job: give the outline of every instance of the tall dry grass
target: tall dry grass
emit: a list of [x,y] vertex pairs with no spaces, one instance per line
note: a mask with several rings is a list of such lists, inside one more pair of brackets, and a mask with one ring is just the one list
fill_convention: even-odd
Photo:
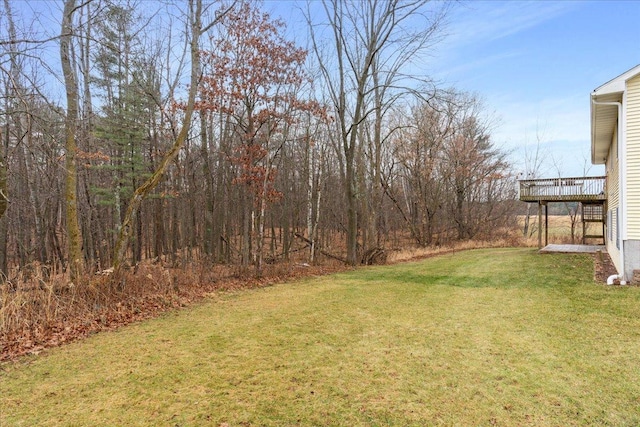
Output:
[[145,266],[139,274],[126,273],[122,278],[122,282],[117,283],[107,276],[85,276],[76,283],[72,283],[66,273],[47,274],[41,266],[31,266],[29,275],[19,274],[12,280],[0,285],[0,345],[2,352],[1,358],[7,358],[13,354],[39,350],[43,347],[60,343],[127,320],[134,320],[142,313],[154,308],[162,308],[173,305],[177,302],[173,277],[169,271]]
[[392,251],[387,258],[390,263],[401,262],[444,254],[458,251],[485,248],[517,247],[529,246],[523,236],[520,230],[510,229],[499,232],[497,237],[490,239],[476,239],[464,241],[452,242],[448,244],[428,247],[410,246]]
[[314,267],[298,264],[279,264],[267,266],[261,279],[239,274],[238,267],[215,265],[201,261],[192,263],[183,268],[172,268],[156,263],[146,262],[139,265],[136,272],[127,270],[117,281],[110,275],[87,275],[76,283],[70,282],[68,274],[60,272],[50,272],[40,265],[29,266],[28,273],[19,273],[10,281],[0,284],[0,361],[28,353],[36,353],[45,348],[76,339],[98,331],[112,329],[121,325],[151,317],[169,309],[181,307],[216,291],[267,285],[287,278],[309,274],[320,274],[338,269],[337,264],[328,264],[321,267]]
[[[550,215],[548,218],[548,237],[549,243],[562,244],[582,244],[583,225],[579,217],[575,220],[573,240],[571,234],[571,218],[567,215]],[[534,247],[538,245],[538,231],[537,216],[532,216],[530,222],[528,236],[523,236],[523,245]],[[594,235],[602,233],[602,223],[587,223],[587,235]],[[518,216],[517,220],[520,233],[523,231],[524,223],[524,216]],[[544,244],[545,233],[544,224],[544,216],[542,219],[542,239]],[[602,243],[597,239],[589,239],[587,243]]]

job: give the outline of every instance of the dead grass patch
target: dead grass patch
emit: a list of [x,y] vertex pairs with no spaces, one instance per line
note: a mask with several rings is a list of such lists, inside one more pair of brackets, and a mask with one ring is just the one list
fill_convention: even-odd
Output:
[[452,253],[465,250],[489,248],[523,247],[525,242],[522,236],[517,232],[513,232],[500,238],[489,240],[474,240],[458,242],[454,242],[450,244],[433,247],[419,247],[415,246],[391,251],[388,257],[388,262],[391,264],[399,262],[413,261],[440,255]]
[[262,278],[239,274],[237,267],[220,265],[192,264],[186,268],[172,268],[156,263],[147,262],[139,265],[136,272],[127,271],[117,283],[109,276],[87,276],[77,283],[71,283],[66,274],[58,274],[45,278],[41,268],[32,268],[28,277],[18,277],[14,281],[0,284],[0,361],[11,359],[27,354],[36,354],[45,348],[73,341],[99,331],[111,330],[126,324],[150,318],[168,310],[183,307],[216,291],[266,286],[299,277],[325,274],[343,269],[342,264],[329,262],[322,266],[314,266],[298,263],[279,264],[266,266]]

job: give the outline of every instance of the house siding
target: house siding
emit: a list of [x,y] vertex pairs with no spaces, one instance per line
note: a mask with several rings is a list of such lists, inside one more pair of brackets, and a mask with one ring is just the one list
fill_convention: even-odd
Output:
[[607,181],[606,185],[607,191],[607,207],[608,211],[606,229],[606,243],[607,251],[618,271],[622,271],[618,238],[619,210],[619,183],[617,141],[617,127],[613,133],[606,164],[606,171]]
[[[636,271],[640,271],[640,64],[592,91],[592,119],[591,123],[592,137],[592,157],[594,162],[601,162],[606,146],[607,200],[607,210],[606,239],[607,249],[619,273],[623,273],[627,280],[637,277]],[[612,103],[622,101],[621,115],[613,113]],[[618,126],[623,133],[619,138],[624,151],[616,152]],[[622,265],[620,254],[624,254],[624,265]],[[597,152],[598,158],[593,157]]]
[[606,167],[606,172],[607,180],[606,184],[608,205],[609,209],[615,209],[619,204],[619,180],[618,167],[617,136],[617,129],[614,129],[614,131],[607,158]]
[[626,102],[626,185],[627,223],[627,234],[626,239],[640,239],[640,76],[637,76],[627,81]]

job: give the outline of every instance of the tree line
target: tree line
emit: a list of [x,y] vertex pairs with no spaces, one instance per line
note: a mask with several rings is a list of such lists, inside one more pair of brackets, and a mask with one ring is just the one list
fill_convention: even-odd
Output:
[[[206,2],[199,0],[172,3],[101,0],[64,0],[58,14],[59,32],[49,34],[23,13],[24,4],[4,0],[0,21],[1,134],[0,159],[0,271],[6,276],[33,263],[70,270],[73,278],[85,272],[157,259],[177,264],[198,261],[235,264],[260,274],[265,264],[302,255],[313,263],[321,253],[353,265],[368,261],[367,253],[411,244],[426,246],[482,237],[489,238],[513,221],[514,182],[505,154],[492,142],[490,122],[477,96],[438,85],[419,70],[439,41],[451,4],[421,0],[326,0],[299,5],[307,30],[304,47],[287,37],[287,23],[270,15],[258,1]],[[59,66],[45,59],[53,46],[57,46]]]

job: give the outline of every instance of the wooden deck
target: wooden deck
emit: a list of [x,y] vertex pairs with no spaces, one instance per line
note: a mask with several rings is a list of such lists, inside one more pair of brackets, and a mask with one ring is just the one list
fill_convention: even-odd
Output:
[[598,177],[583,177],[542,179],[519,180],[519,200],[527,202],[568,202],[575,201],[579,202],[592,201],[606,201],[606,176]]
[[[605,239],[606,205],[606,175],[596,177],[582,177],[539,179],[519,180],[519,199],[525,202],[538,204],[538,247],[543,248],[542,230],[544,229],[544,246],[548,247],[553,245],[548,246],[548,204],[555,202],[579,202],[581,206],[583,230],[583,244],[589,239],[602,239],[603,244]],[[587,223],[598,222],[602,224],[602,234],[586,235]],[[557,252],[562,250],[544,250],[540,252]],[[544,227],[542,223],[542,215],[544,207]]]

